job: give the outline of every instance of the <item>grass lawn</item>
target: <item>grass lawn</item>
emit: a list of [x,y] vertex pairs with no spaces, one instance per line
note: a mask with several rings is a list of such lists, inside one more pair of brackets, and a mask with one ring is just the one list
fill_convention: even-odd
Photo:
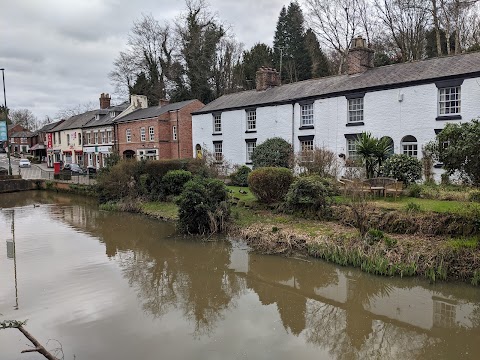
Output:
[[[471,211],[473,207],[480,209],[480,204],[468,202],[455,201],[437,200],[406,197],[400,197],[396,199],[392,198],[375,198],[371,201],[378,207],[386,209],[399,210],[406,209],[408,203],[412,203],[417,205],[420,207],[420,211],[428,211],[440,213],[453,213],[458,214],[463,213],[466,211]],[[340,204],[345,204],[349,202],[349,199],[343,196],[336,196],[335,201]]]
[[174,220],[178,219],[178,207],[175,203],[171,202],[149,202],[142,205],[142,212],[148,215],[158,216],[159,217],[170,220]]

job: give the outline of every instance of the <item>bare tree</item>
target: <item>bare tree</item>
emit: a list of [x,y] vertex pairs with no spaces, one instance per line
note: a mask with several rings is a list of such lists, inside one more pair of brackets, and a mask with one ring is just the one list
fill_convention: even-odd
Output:
[[64,108],[58,111],[55,116],[56,119],[67,119],[73,116],[77,115],[93,110],[97,108],[96,104],[92,102],[86,102],[88,103],[79,104],[72,107]]
[[378,17],[382,20],[395,44],[400,52],[402,61],[418,60],[423,58],[425,50],[425,34],[429,21],[429,13],[428,9],[425,5],[425,0],[375,0],[375,5]]
[[19,109],[17,110],[12,110],[9,115],[9,117],[13,124],[17,124],[22,126],[27,129],[34,131],[38,129],[38,124],[39,126],[38,120],[34,114],[33,113],[33,112],[28,109]]
[[307,9],[307,17],[310,26],[317,35],[322,43],[337,53],[339,58],[338,73],[342,72],[348,51],[353,38],[360,33],[364,33],[368,38],[370,35],[369,26],[370,22],[367,18],[369,11],[367,0],[306,0],[305,2]]

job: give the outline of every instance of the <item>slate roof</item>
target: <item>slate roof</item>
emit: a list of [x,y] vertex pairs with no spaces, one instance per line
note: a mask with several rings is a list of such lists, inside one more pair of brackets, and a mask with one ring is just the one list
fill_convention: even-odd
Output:
[[187,100],[181,102],[173,103],[162,106],[156,106],[150,107],[143,109],[139,109],[120,118],[114,120],[114,122],[119,122],[117,123],[139,120],[157,117],[161,115],[170,111],[175,111],[180,109],[197,100]]
[[26,138],[34,136],[34,133],[33,133],[29,131],[19,131],[21,132],[16,132],[11,135],[10,136],[10,137],[15,138]]
[[95,117],[82,127],[87,128],[107,125],[112,125],[114,120],[115,119],[110,117],[110,112],[113,111],[120,113],[124,110],[129,106],[129,102],[124,102],[124,103],[104,109],[97,110],[96,114],[100,114],[98,121]]
[[49,132],[47,131],[51,130],[62,122],[62,120],[59,121],[44,125],[41,129],[37,130],[37,133],[42,132]]
[[75,115],[67,119],[53,130],[57,131],[80,128],[84,126],[87,123],[94,118],[95,115],[98,110],[93,110],[77,115]]
[[351,75],[341,75],[303,81],[287,84],[261,91],[252,90],[224,95],[192,114],[198,114],[256,106],[261,106],[286,103],[296,100],[337,96],[364,91],[371,91],[402,87],[411,85],[431,82],[464,76],[480,76],[480,52],[441,57],[420,61],[384,66],[370,69],[363,73]]

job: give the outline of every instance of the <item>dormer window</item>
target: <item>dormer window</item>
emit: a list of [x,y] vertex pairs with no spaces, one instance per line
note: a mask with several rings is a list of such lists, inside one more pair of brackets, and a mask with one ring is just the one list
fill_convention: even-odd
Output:
[[111,118],[115,118],[116,114],[116,112],[115,111],[111,111],[110,114],[110,116]]
[[100,118],[100,114],[96,114],[95,116],[95,120],[99,120]]

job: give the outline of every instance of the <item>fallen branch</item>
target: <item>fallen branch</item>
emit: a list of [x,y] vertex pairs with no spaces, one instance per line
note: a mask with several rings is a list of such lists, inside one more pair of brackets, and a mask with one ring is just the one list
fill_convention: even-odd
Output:
[[21,351],[21,353],[37,352],[44,356],[46,359],[53,360],[60,360],[54,356],[47,350],[23,327],[27,323],[15,320],[9,320],[0,322],[0,330],[3,329],[15,328],[19,330],[35,347]]

